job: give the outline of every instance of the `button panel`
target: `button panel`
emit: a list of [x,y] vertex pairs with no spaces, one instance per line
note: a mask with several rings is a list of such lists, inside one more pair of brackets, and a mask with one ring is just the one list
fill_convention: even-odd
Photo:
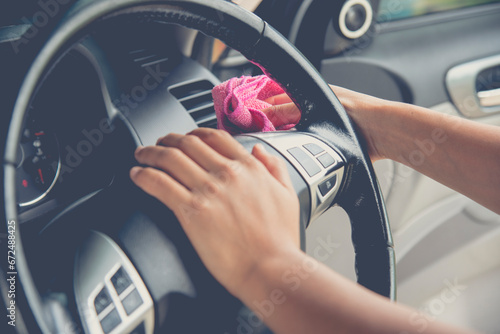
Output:
[[330,177],[318,185],[320,192],[323,196],[325,196],[335,187],[337,178],[337,175],[334,174],[334,175]]
[[317,159],[325,169],[333,165],[336,161],[328,152],[317,157]]
[[138,326],[131,332],[128,334],[145,334],[145,332],[144,323],[142,323]]
[[116,308],[116,304],[121,303],[123,308],[128,316],[129,316],[144,303],[139,293],[126,271],[123,267],[119,267],[110,279],[115,291],[119,298],[120,303],[114,303],[106,287],[103,287],[94,300],[95,309],[100,321],[104,333],[108,333],[121,323],[122,320]]
[[121,323],[121,319],[116,309],[113,309],[112,311],[101,320],[101,325],[103,330],[105,334],[109,333],[116,327]]
[[288,151],[299,163],[304,169],[307,173],[311,177],[321,172],[321,169],[315,161],[300,148],[298,147],[293,147],[295,148],[288,149]]
[[247,134],[241,135],[257,138],[265,142],[274,148],[284,156],[296,169],[307,183],[310,191],[311,209],[310,220],[313,220],[332,205],[339,190],[344,177],[345,163],[341,155],[333,148],[328,144],[314,135],[309,133],[294,132],[294,133],[267,132],[265,133]]
[[307,143],[309,144],[304,144],[303,147],[307,150],[313,155],[315,156],[325,151],[324,149],[316,144],[312,143]]
[[111,283],[112,282],[115,289],[118,294],[119,295],[129,287],[132,283],[129,277],[123,268],[121,267],[115,274],[111,279]]
[[[79,313],[85,333],[111,334],[130,333],[137,329],[139,333],[152,334],[154,330],[154,306],[153,301],[142,279],[132,263],[113,239],[100,232],[91,231],[79,248],[75,258],[74,285],[75,297]],[[96,266],[96,254],[100,254],[99,265]]]
[[112,303],[112,300],[105,286],[99,293],[96,297],[94,301],[94,304],[97,314],[99,314],[108,306]]
[[133,291],[132,291],[122,300],[123,306],[127,314],[128,315],[132,314],[132,312],[136,310],[143,302],[139,294],[135,288]]

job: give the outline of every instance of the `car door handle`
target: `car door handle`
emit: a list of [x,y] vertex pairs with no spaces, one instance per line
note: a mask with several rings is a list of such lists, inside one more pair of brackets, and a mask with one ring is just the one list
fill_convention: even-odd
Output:
[[500,88],[490,85],[490,77],[486,78],[487,81],[484,89],[496,87],[491,90],[477,91],[478,76],[484,71],[490,69],[500,67],[500,55],[495,55],[484,58],[457,65],[449,70],[446,75],[445,81],[448,92],[453,103],[460,113],[467,117],[472,118],[487,116],[500,113]]
[[500,88],[496,89],[484,91],[481,91],[477,93],[480,105],[484,107],[491,107],[500,105]]

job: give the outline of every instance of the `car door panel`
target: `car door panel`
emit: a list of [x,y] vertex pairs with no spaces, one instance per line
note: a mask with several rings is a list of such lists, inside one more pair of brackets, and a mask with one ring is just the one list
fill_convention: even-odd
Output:
[[[423,314],[489,333],[499,332],[500,322],[493,313],[500,308],[499,294],[488,295],[487,291],[498,291],[500,279],[500,250],[497,245],[500,241],[500,217],[467,198],[404,165],[390,161],[381,161],[374,165],[383,190],[394,236],[397,260],[398,300],[420,310],[413,320],[424,327]],[[361,40],[335,55],[327,53],[333,49],[325,40],[325,56],[321,63],[321,74],[330,83],[387,99],[417,104],[441,113],[472,119],[477,122],[500,126],[500,114],[497,107],[483,108],[484,114],[468,113],[463,100],[478,109],[479,98],[470,86],[475,84],[480,91],[499,88],[500,62],[482,61],[496,59],[500,52],[500,4],[496,3],[437,14],[378,24]],[[346,258],[350,258],[349,249],[344,246],[350,235],[349,225],[344,216],[335,210],[309,228],[309,250],[313,255],[321,245],[320,239],[331,235],[338,247],[336,253],[326,258],[325,263],[349,277],[356,276]],[[466,96],[455,89],[449,75],[450,70],[471,62],[488,64],[476,70],[477,75],[483,70],[491,69],[486,79],[480,77],[469,83],[470,93]],[[326,33],[327,38],[335,33],[331,31]],[[441,296],[453,296],[445,301]],[[485,298],[486,304],[481,304],[480,298]]]

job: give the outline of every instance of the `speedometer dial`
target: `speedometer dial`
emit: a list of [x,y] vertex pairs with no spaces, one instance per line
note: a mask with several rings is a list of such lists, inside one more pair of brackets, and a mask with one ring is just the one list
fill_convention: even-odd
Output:
[[16,171],[17,191],[17,201],[20,206],[27,206],[35,204],[44,198],[55,185],[61,166],[59,150],[57,139],[55,135],[32,123],[24,129],[23,134],[18,149],[18,158]]

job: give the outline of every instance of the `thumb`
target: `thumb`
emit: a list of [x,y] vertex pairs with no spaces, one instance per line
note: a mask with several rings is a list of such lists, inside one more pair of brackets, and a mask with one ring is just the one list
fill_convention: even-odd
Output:
[[284,104],[292,102],[291,98],[285,93],[277,95],[275,95],[268,98],[264,101],[270,104],[275,105]]
[[273,177],[284,186],[289,189],[293,191],[293,186],[286,166],[283,160],[276,156],[269,154],[261,144],[256,144],[252,151],[252,155],[260,161],[266,168]]
[[273,105],[263,110],[262,110],[273,124],[276,127],[278,127],[289,124],[297,124],[300,120],[301,116],[301,112],[294,103],[287,103],[285,104]]

